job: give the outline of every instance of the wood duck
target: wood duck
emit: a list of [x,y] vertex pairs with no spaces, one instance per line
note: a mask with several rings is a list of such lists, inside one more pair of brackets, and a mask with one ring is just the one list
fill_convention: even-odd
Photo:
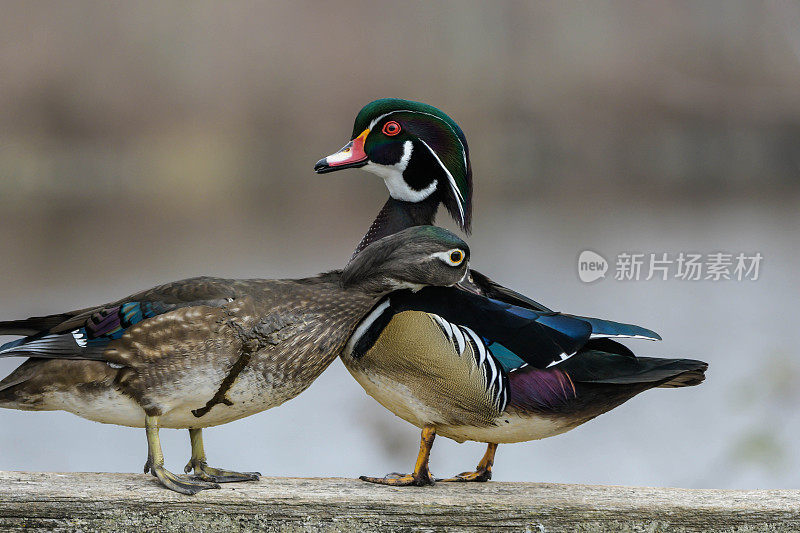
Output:
[[[0,334],[25,336],[0,346],[0,357],[27,357],[25,361],[0,383],[0,408],[28,410],[65,410],[92,421],[146,428],[149,454],[144,468],[168,488],[186,494],[219,487],[218,483],[258,479],[259,473],[242,473],[208,467],[203,447],[202,428],[220,425],[279,405],[304,391],[339,354],[365,314],[387,293],[400,289],[417,290],[428,284],[454,285],[466,275],[469,249],[461,239],[441,228],[418,226],[372,242],[346,268],[303,279],[266,280],[260,279],[237,280],[202,277],[165,284],[104,305],[48,316],[0,323]],[[194,478],[180,478],[165,469],[158,428],[188,428],[193,453],[184,471],[194,471]]]
[[[472,270],[455,288],[427,287],[416,292],[398,291],[383,298],[359,325],[341,355],[346,367],[367,392],[396,415],[423,429],[420,452],[412,475],[391,474],[383,478],[361,476],[366,481],[391,485],[426,485],[435,482],[428,468],[428,457],[436,432],[459,442],[470,440],[488,443],[488,449],[475,470],[439,481],[489,481],[497,444],[535,440],[563,433],[617,406],[644,390],[656,387],[680,387],[701,384],[707,364],[697,360],[636,357],[629,348],[611,339],[622,338],[661,339],[656,333],[638,326],[599,319],[558,313]],[[439,204],[443,204],[463,230],[469,232],[471,219],[472,175],[467,143],[463,132],[451,118],[433,106],[399,99],[380,99],[365,106],[356,118],[351,141],[337,152],[316,163],[318,174],[357,166],[383,177],[391,196],[356,249],[354,259],[374,240],[418,224],[432,224]]]

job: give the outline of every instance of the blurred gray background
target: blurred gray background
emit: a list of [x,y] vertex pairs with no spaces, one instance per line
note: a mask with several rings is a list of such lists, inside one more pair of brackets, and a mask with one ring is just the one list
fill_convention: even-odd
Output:
[[[692,389],[650,391],[577,430],[543,441],[499,447],[494,479],[699,487],[799,487],[800,363],[796,347],[800,208],[800,11],[798,2],[724,1],[712,2],[409,2],[3,2],[0,33],[0,321],[100,304],[162,282],[203,274],[230,277],[299,277],[343,265],[388,194],[379,178],[358,170],[316,176],[312,164],[347,142],[357,110],[375,98],[395,95],[441,107],[462,126],[470,143],[475,176],[473,267],[555,309],[637,323],[661,332],[663,343],[628,343],[642,355],[698,357],[712,363],[706,384]],[[279,408],[205,432],[208,454],[213,465],[283,476],[352,476],[409,470],[417,450],[419,431],[374,403],[337,361],[305,394]],[[0,470],[139,471],[146,458],[144,431],[92,423],[68,414],[0,410]],[[764,259],[758,281],[616,281],[611,277],[587,286],[578,280],[576,258],[586,248],[611,259],[620,252],[760,252]],[[472,468],[483,452],[483,445],[437,440],[431,467],[440,476]],[[189,455],[187,432],[163,431],[168,466],[178,471]],[[3,376],[21,361],[2,360]]]

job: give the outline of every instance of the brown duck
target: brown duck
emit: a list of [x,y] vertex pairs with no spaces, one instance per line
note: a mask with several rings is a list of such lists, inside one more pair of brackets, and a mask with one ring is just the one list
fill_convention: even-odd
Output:
[[[235,280],[201,277],[165,284],[104,305],[60,314],[0,323],[0,334],[25,336],[0,347],[0,357],[27,357],[26,361],[0,382],[0,408],[28,410],[65,410],[92,421],[146,428],[149,454],[144,468],[168,488],[186,494],[220,486],[216,483],[258,479],[259,473],[242,473],[208,467],[203,447],[202,428],[220,425],[279,405],[304,391],[339,354],[363,317],[385,294],[398,289],[418,290],[425,285],[454,285],[466,275],[469,250],[464,242],[444,229],[421,225],[371,243],[347,268],[304,279],[265,280],[261,279]],[[194,470],[194,478],[179,477],[165,469],[159,438],[159,428],[188,428],[193,453],[185,471]]]

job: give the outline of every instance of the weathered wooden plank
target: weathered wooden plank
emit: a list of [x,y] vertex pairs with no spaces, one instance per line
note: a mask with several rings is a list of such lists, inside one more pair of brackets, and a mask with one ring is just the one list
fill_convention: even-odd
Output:
[[452,528],[474,532],[490,528],[548,532],[574,531],[679,532],[702,532],[800,531],[800,490],[763,490],[751,491],[569,485],[530,483],[439,484],[423,488],[397,488],[378,486],[350,479],[327,479],[265,478],[257,482],[224,485],[221,490],[203,492],[195,496],[184,496],[161,488],[151,476],[128,474],[0,472],[0,531],[182,531],[333,531],[436,531]]

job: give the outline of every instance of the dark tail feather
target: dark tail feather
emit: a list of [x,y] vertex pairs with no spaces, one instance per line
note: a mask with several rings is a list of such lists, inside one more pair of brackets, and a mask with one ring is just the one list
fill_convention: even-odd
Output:
[[2,393],[10,389],[15,386],[25,382],[31,377],[25,370],[26,368],[24,364],[28,362],[26,360],[21,366],[16,369],[8,376],[2,380],[0,380],[0,402],[6,399]]
[[707,363],[704,368],[686,371],[676,376],[671,380],[661,384],[659,387],[666,388],[674,388],[700,385],[705,379],[705,370],[707,367]]
[[71,314],[60,314],[41,317],[33,317],[21,320],[17,320],[0,322],[0,335],[12,335],[31,336],[43,331],[47,331],[55,327],[71,317]]
[[32,336],[44,332],[48,332],[65,322],[81,316],[94,309],[93,307],[63,313],[36,317],[31,317],[26,319],[7,321],[0,321],[0,335],[11,335]]
[[704,381],[708,364],[702,361],[687,359],[666,359],[643,357],[637,358],[641,366],[648,369],[643,371],[641,375],[642,380],[651,382],[658,381],[663,381],[658,387],[674,388],[698,385]]
[[557,366],[569,373],[574,381],[584,383],[629,385],[638,384],[651,384],[656,387],[678,387],[696,385],[702,382],[708,365],[702,361],[687,359],[668,359],[645,357],[631,357],[626,354],[616,354],[598,350],[586,350],[575,355]]

